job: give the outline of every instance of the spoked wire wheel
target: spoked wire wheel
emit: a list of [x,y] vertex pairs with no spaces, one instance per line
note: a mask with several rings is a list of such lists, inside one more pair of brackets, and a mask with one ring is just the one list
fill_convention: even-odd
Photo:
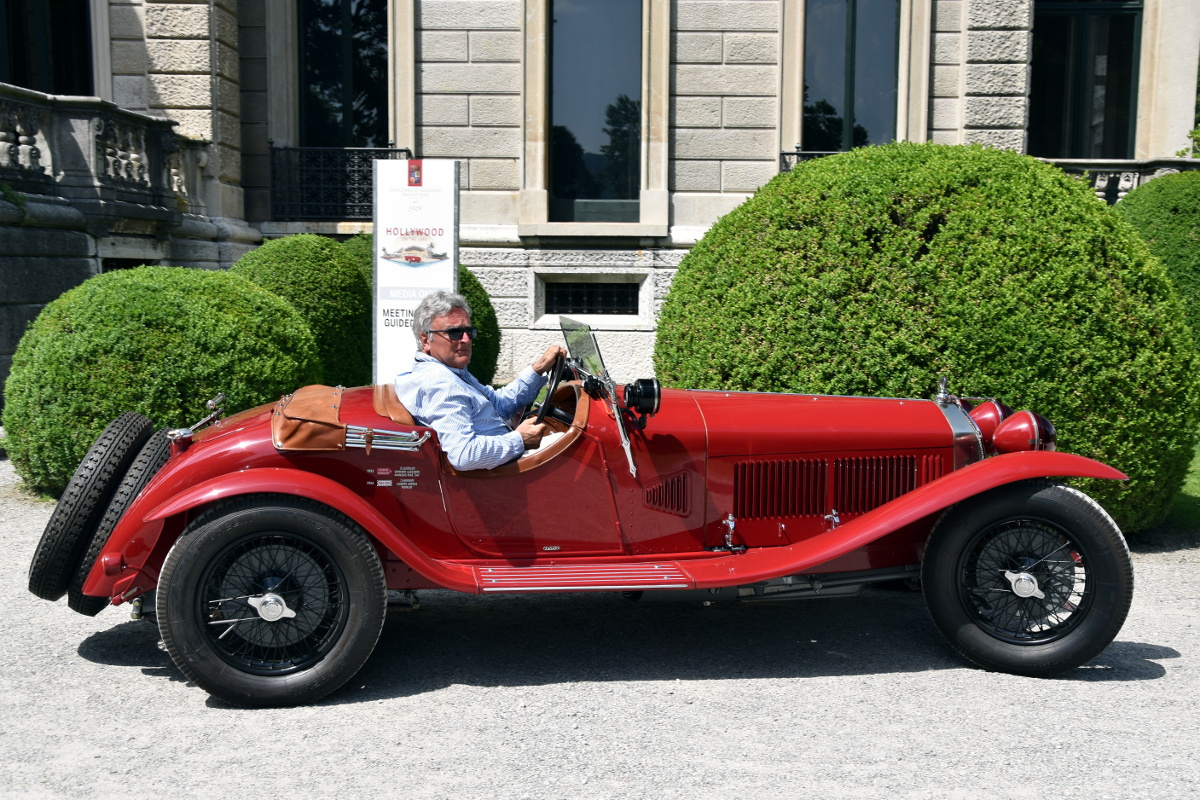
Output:
[[1063,673],[1093,659],[1116,637],[1127,615],[1133,595],[1132,562],[1126,542],[1112,518],[1093,500],[1079,490],[1039,478],[1005,485],[958,504],[943,515],[930,534],[922,565],[922,585],[931,618],[948,642],[965,657],[987,669],[1041,677]]
[[353,520],[331,508],[300,497],[268,494],[239,497],[217,503],[193,522],[169,551],[160,574],[156,600],[157,621],[168,653],[184,675],[211,694],[235,705],[260,707],[303,704],[317,700],[343,685],[365,664],[381,634],[386,612],[386,582],[376,546]]
[[1088,566],[1083,549],[1067,531],[1045,519],[1019,518],[1000,522],[981,531],[963,553],[960,566],[962,601],[971,611],[977,623],[999,639],[1017,644],[1031,644],[1052,642],[1066,635],[1077,626],[1086,615],[1093,595],[1088,578]]
[[202,579],[197,614],[205,621],[208,638],[215,652],[228,663],[244,671],[261,675],[280,675],[304,669],[325,655],[346,626],[345,578],[328,554],[311,542],[291,533],[255,534],[231,545],[212,562]]

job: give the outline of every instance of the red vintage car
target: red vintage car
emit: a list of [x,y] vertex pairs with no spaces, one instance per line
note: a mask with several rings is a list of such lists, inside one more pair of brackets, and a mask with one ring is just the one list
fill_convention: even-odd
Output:
[[1124,479],[1119,470],[1056,450],[1054,427],[1031,411],[1013,412],[994,399],[967,401],[941,390],[933,400],[846,397],[661,389],[653,378],[615,386],[589,327],[564,320],[569,357],[556,364],[542,404],[532,410],[556,430],[537,450],[493,470],[458,471],[443,458],[435,431],[416,424],[390,385],[355,388],[307,386],[273,403],[220,419],[219,408],[193,427],[152,433],[148,419],[128,412],[113,422],[89,451],[49,522],[30,567],[30,590],[48,600],[68,595],[71,608],[92,615],[108,605],[132,604],[135,616],[155,617],[170,657],[195,684],[230,703],[247,706],[311,703],[347,682],[368,659],[380,635],[388,604],[433,587],[471,593],[622,592],[628,597],[755,601],[853,594],[869,583],[920,579],[932,620],[956,650],[984,668],[1034,676],[1056,675],[1090,661],[1114,639],[1132,600],[1132,560],[1119,528],[1095,501],[1051,476]]

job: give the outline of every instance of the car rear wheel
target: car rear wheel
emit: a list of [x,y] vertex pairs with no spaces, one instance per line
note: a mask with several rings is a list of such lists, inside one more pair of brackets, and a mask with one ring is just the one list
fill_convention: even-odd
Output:
[[362,668],[379,638],[386,613],[386,586],[381,562],[371,541],[351,519],[315,502],[286,495],[240,497],[216,506],[196,520],[170,550],[162,569],[156,598],[158,622],[168,653],[188,678],[213,695],[234,705],[253,707],[296,705],[315,701],[338,688]]
[[110,598],[83,595],[82,587],[113,531],[129,506],[166,462],[169,456],[169,442],[164,429],[150,437],[142,447],[112,497],[83,557],[76,570],[67,592],[68,604],[73,610],[88,616],[95,616],[109,604]]
[[1132,563],[1127,545],[1117,525],[1095,501],[1078,490],[1040,479],[1005,486],[954,507],[944,515],[930,535],[922,568],[922,582],[929,612],[937,628],[962,655],[986,669],[1044,678],[1065,672],[1090,661],[1114,639],[1126,617],[1133,595]]
[[151,435],[154,427],[147,418],[135,412],[125,412],[109,424],[89,449],[66,487],[45,528],[32,560],[29,573],[29,590],[38,597],[53,601],[62,597],[67,591],[78,566],[107,506],[139,450]]

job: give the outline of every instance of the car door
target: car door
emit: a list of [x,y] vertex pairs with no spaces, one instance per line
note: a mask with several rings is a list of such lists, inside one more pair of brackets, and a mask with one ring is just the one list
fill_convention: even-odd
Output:
[[589,415],[604,414],[603,406],[574,386],[570,387],[576,398],[573,424],[558,423],[562,438],[515,462],[489,470],[456,471],[442,459],[442,483],[448,515],[457,535],[468,548],[482,556],[524,559],[558,554],[579,556],[620,554],[626,551],[614,505],[605,450],[586,429]]

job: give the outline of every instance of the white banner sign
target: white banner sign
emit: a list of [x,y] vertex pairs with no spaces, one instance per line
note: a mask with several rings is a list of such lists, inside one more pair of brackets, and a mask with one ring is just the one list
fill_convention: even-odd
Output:
[[409,368],[417,348],[411,327],[413,312],[426,295],[436,290],[457,291],[459,163],[451,160],[375,160],[374,165],[374,263],[375,285],[374,323],[374,379],[376,383],[391,383],[397,374]]

